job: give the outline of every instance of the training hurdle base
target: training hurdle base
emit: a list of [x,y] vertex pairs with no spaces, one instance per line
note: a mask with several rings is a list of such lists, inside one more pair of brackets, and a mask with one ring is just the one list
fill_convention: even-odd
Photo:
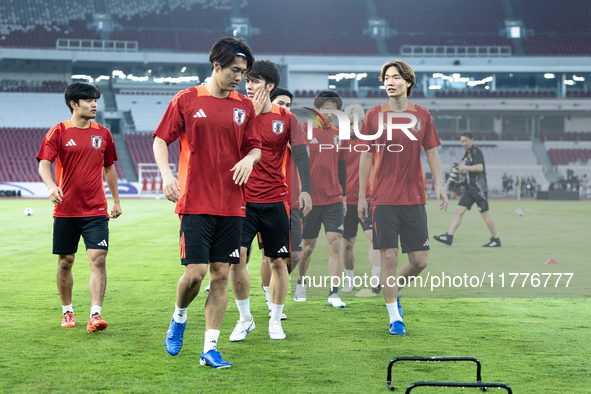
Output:
[[391,360],[388,366],[387,375],[387,387],[392,391],[396,390],[392,383],[392,368],[395,363],[401,361],[422,361],[433,362],[456,361],[466,361],[476,363],[476,383],[458,382],[448,382],[426,381],[415,382],[408,386],[406,390],[406,394],[410,393],[413,388],[420,387],[474,387],[479,388],[483,391],[485,391],[489,388],[504,388],[508,394],[512,394],[511,388],[507,385],[503,383],[494,383],[482,382],[481,375],[481,364],[478,359],[471,357],[398,357]]

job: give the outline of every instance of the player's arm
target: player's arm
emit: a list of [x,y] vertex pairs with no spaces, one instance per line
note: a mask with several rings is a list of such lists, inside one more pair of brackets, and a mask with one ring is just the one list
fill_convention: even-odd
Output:
[[42,180],[47,187],[49,191],[50,196],[50,201],[56,204],[62,204],[63,190],[57,186],[54,181],[51,171],[51,162],[47,160],[40,160],[39,165],[39,174]]
[[371,168],[372,160],[372,152],[362,152],[360,156],[359,169],[359,188],[358,213],[358,217],[364,224],[365,218],[369,216],[367,198],[366,193],[366,189]]
[[342,188],[343,193],[343,206],[344,214],[345,216],[347,212],[346,197],[346,190],[347,170],[346,159],[338,161],[338,176],[339,182]]
[[230,171],[234,172],[233,179],[235,182],[235,184],[241,185],[246,183],[252,171],[254,165],[260,160],[261,156],[261,148],[252,148],[244,158],[234,165],[234,166]]
[[110,191],[113,199],[113,205],[110,213],[110,217],[115,219],[119,217],[122,213],[118,191],[118,185],[116,171],[114,163],[113,165],[104,168],[105,177]]
[[484,167],[482,163],[477,163],[479,164],[469,165],[461,164],[457,166],[458,170],[460,171],[477,172],[482,172],[484,171]]
[[440,202],[440,209],[446,211],[449,205],[447,193],[445,189],[445,184],[442,178],[442,169],[440,156],[436,147],[426,151],[427,158],[431,172],[436,183],[435,191],[437,196],[437,201]]
[[178,181],[174,176],[168,162],[168,150],[166,140],[156,136],[154,138],[153,150],[156,163],[162,176],[162,186],[165,197],[170,201],[177,202],[180,197],[179,190],[180,192],[180,185]]
[[303,208],[303,215],[306,216],[311,211],[312,207],[311,192],[312,188],[309,157],[307,148],[305,144],[297,145],[292,148],[292,153],[299,173],[302,186],[300,195],[298,199],[299,203]]

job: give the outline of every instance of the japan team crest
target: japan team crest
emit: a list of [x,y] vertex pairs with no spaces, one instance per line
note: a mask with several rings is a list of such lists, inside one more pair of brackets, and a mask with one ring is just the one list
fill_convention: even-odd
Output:
[[418,133],[421,129],[421,119],[417,119],[417,122],[415,126],[409,129],[416,133],[417,131]]
[[285,122],[281,121],[274,120],[272,123],[272,130],[274,134],[279,135],[283,133],[284,131],[284,123]]
[[245,119],[245,110],[241,109],[234,108],[234,112],[233,117],[235,123],[239,126],[240,126],[244,123]]
[[100,136],[91,136],[91,141],[93,148],[98,149],[100,149],[102,144],[102,137]]
[[333,138],[335,147],[340,147],[340,140],[339,135],[333,135]]

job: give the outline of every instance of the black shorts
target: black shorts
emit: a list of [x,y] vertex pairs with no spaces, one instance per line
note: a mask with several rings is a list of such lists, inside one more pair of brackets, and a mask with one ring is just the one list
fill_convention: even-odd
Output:
[[57,217],[54,219],[53,236],[53,254],[64,255],[76,254],[81,235],[83,237],[86,249],[99,249],[108,250],[109,237],[108,220],[107,216],[96,216],[92,217]]
[[290,243],[292,252],[302,252],[302,226],[301,211],[295,207],[290,210]]
[[428,235],[426,210],[424,205],[382,205],[374,207],[373,218],[373,245],[374,249],[381,249],[398,248],[398,236],[400,236],[400,243],[402,247],[402,253],[429,250],[429,239]]
[[314,206],[306,217],[303,218],[303,239],[314,239],[318,237],[322,223],[324,224],[325,232],[334,232],[343,234],[344,226],[344,221],[343,202],[338,202],[328,205]]
[[[260,233],[257,234],[257,239],[259,250],[265,249],[264,248],[264,246]],[[241,245],[241,247],[245,247],[247,249],[246,251],[246,255],[249,256],[250,256],[252,248],[252,243],[251,241],[251,245],[250,245],[247,247],[243,245]]]
[[290,253],[289,248],[290,244],[289,237],[290,222],[289,215],[288,206],[285,202],[262,203],[246,203],[246,215],[243,226],[241,244],[244,247],[249,248],[255,236],[259,233],[260,237],[264,241],[265,255],[271,258],[290,258]]
[[187,215],[179,215],[181,221],[180,230],[180,252],[181,262],[183,265],[194,264],[206,264],[210,262],[218,262],[239,263],[240,259],[239,253],[243,219],[242,217],[230,216],[200,215]]
[[484,193],[476,191],[471,191],[467,190],[462,196],[458,204],[459,206],[463,206],[470,210],[473,204],[476,203],[480,212],[485,212],[489,210],[489,207],[487,199],[487,193]]
[[344,227],[343,238],[352,238],[357,236],[358,228],[358,224],[360,224],[364,232],[372,229],[372,221],[371,208],[368,203],[369,217],[365,218],[365,222],[360,222],[358,215],[358,205],[347,204],[347,213],[344,218]]

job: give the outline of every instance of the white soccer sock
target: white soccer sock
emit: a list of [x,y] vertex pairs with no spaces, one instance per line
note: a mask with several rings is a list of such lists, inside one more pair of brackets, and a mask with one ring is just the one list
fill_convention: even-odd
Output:
[[269,286],[268,286],[264,286],[262,287],[265,294],[266,301],[270,308],[271,303],[270,288]]
[[372,276],[380,277],[381,267],[377,266],[378,267],[373,267],[371,270]]
[[348,280],[345,279],[345,280],[342,287],[353,287],[354,271],[355,270],[345,270],[345,275],[347,278],[351,278]]
[[213,349],[217,349],[217,344],[220,333],[220,330],[218,330],[210,329],[205,332],[204,351],[203,349],[204,354]]
[[392,323],[395,321],[402,320],[402,318],[399,313],[397,306],[397,305],[396,301],[395,303],[387,304],[386,305],[390,318],[390,323]]
[[186,308],[179,308],[175,303],[175,310],[173,316],[174,322],[182,324],[186,323],[187,319],[187,311],[188,307]]
[[101,306],[98,306],[94,305],[96,306],[91,306],[90,315],[91,318],[94,314],[101,314],[102,308]]
[[70,312],[73,313],[73,309],[72,304],[68,305],[62,305],[63,314],[68,313],[66,312]]
[[252,316],[250,312],[250,298],[248,298],[244,300],[236,300],[236,304],[238,308],[240,315],[240,320],[246,321],[250,321],[252,320]]
[[270,322],[275,322],[273,321],[281,322],[281,316],[283,312],[284,306],[285,305],[281,305],[275,304],[270,303],[271,315]]

